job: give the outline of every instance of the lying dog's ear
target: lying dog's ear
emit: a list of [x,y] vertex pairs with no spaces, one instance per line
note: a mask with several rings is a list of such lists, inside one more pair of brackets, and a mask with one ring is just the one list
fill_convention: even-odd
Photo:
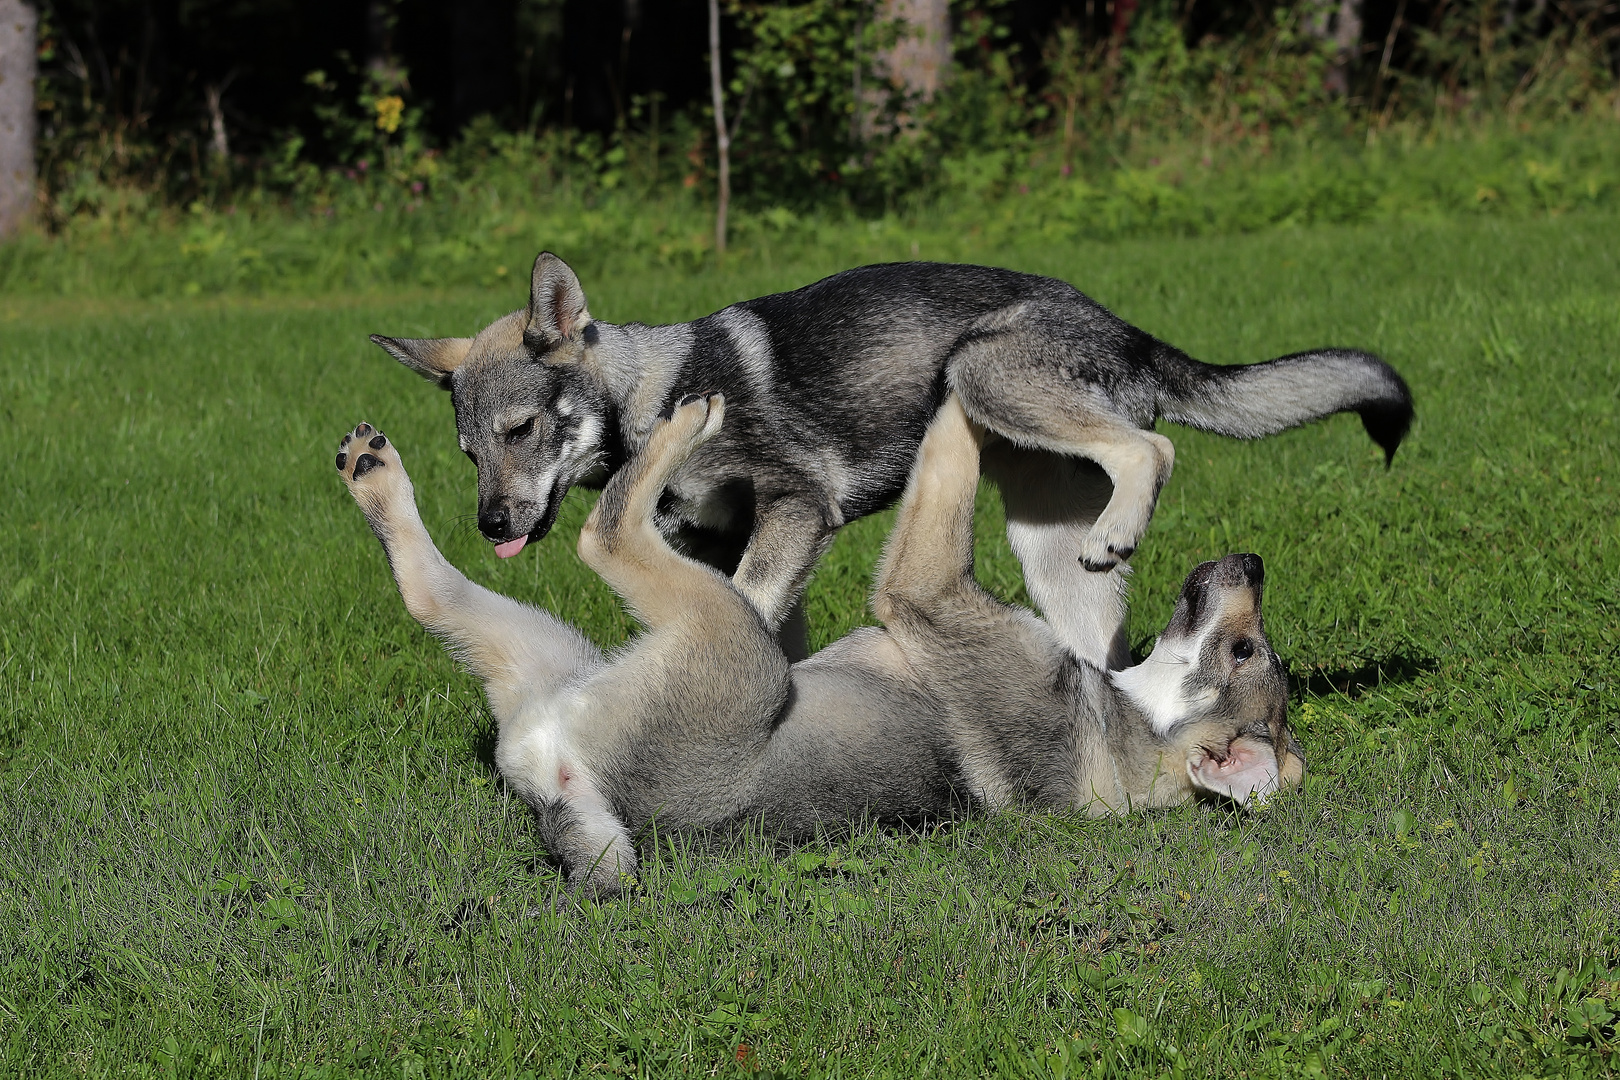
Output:
[[524,332],[524,343],[542,359],[551,363],[574,363],[578,358],[577,350],[556,348],[562,344],[575,342],[590,320],[584,293],[576,275],[564,261],[550,252],[541,252],[533,267],[528,319]]
[[[1193,767],[1195,782],[1206,790],[1232,799],[1241,805],[1248,805],[1253,797],[1262,799],[1276,791],[1283,782],[1274,748],[1271,743],[1251,735],[1240,735],[1227,747],[1224,759],[1218,760],[1206,754],[1198,765]],[[1303,764],[1301,760],[1293,783],[1303,774]]]
[[401,339],[373,334],[370,339],[401,363],[424,377],[437,382],[443,389],[449,389],[451,376],[469,354],[473,342],[472,338]]

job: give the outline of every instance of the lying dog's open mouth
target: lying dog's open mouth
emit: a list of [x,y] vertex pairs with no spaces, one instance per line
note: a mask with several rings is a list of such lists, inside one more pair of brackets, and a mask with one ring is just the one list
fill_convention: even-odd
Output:
[[547,535],[555,522],[562,499],[567,491],[567,486],[559,483],[554,488],[549,497],[545,511],[528,533],[503,542],[496,543],[494,549],[496,555],[503,560],[518,555],[530,541],[539,541]]

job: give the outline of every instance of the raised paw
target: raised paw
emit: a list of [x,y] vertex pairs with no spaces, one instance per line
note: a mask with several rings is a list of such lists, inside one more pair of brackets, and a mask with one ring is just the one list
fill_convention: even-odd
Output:
[[364,421],[342,437],[335,460],[337,471],[368,514],[379,508],[390,498],[409,490],[408,480],[396,449],[384,434]]
[[665,443],[686,443],[688,449],[694,449],[712,437],[720,428],[723,422],[725,407],[723,394],[717,392],[706,395],[689,394],[673,406],[670,414],[654,432],[653,438]]
[[1088,571],[1100,573],[1110,571],[1129,559],[1136,549],[1135,543],[1122,534],[1112,536],[1110,530],[1094,526],[1080,545],[1079,560]]

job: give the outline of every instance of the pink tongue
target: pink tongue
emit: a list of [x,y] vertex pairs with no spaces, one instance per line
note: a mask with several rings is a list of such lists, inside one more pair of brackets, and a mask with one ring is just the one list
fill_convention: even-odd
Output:
[[496,545],[494,550],[498,557],[505,559],[517,555],[527,543],[527,535]]

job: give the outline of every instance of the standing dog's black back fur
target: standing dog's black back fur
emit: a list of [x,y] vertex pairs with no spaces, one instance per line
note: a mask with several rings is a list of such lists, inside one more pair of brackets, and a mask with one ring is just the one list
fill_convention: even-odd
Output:
[[1122,320],[1063,281],[976,266],[904,263],[855,268],[791,292],[747,300],[685,325],[612,325],[592,319],[576,275],[558,258],[544,253],[535,264],[529,307],[492,324],[473,339],[373,339],[405,364],[452,390],[461,445],[479,465],[479,525],[504,556],[546,533],[569,486],[598,481],[643,445],[657,417],[686,395],[722,392],[730,405],[727,427],[672,478],[661,505],[661,527],[694,554],[727,571],[773,627],[783,625],[816,559],[841,525],[892,503],[905,484],[920,441],[946,389],[957,391],[969,415],[991,433],[983,465],[1004,491],[1010,540],[1023,565],[1030,593],[1074,654],[1098,664],[1122,663],[1122,564],[1136,548],[1174,461],[1171,444],[1151,430],[1158,416],[1241,439],[1263,436],[1340,411],[1355,411],[1390,457],[1412,421],[1412,399],[1402,378],[1375,355],[1350,349],[1323,349],[1238,368],[1206,365]]

